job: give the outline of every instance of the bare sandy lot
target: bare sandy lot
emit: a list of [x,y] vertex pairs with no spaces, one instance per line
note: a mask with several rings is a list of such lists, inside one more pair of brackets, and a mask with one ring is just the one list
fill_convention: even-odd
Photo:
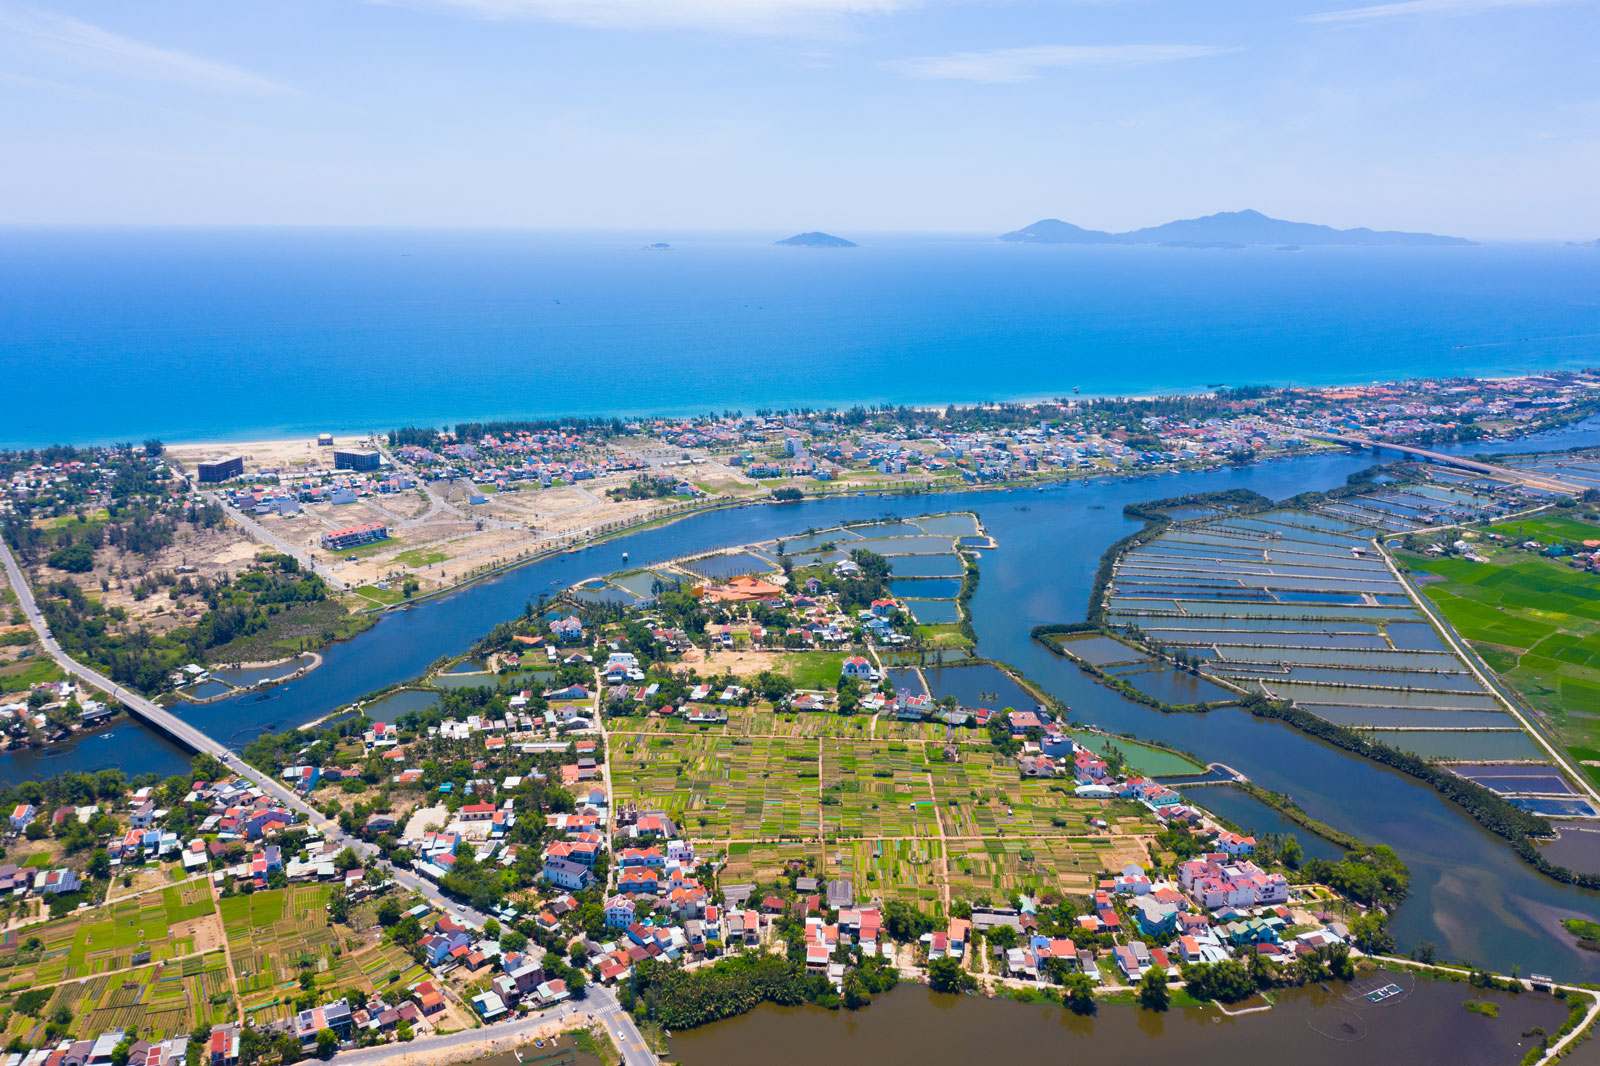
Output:
[[315,436],[265,441],[220,443],[216,442],[193,442],[167,445],[166,455],[187,471],[192,472],[197,462],[221,456],[239,455],[243,457],[247,476],[262,473],[277,473],[283,476],[300,476],[333,468],[333,452],[338,449],[362,447],[370,438],[360,436],[344,435],[335,437],[334,446],[318,447]]

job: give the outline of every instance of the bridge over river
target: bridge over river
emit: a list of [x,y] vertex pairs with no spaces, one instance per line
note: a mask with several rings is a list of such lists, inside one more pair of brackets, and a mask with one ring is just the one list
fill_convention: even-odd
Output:
[[1543,473],[1496,465],[1407,444],[1374,440],[1365,437],[1327,433],[1299,433],[1304,439],[1343,444],[1351,447],[1394,451],[1418,458],[1545,491],[1576,496],[1586,490],[1585,486]]

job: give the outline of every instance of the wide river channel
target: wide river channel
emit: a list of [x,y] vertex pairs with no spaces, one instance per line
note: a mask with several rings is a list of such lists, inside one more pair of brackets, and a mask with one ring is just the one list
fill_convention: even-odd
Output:
[[[900,985],[860,1012],[832,1012],[816,1007],[761,1007],[748,1014],[671,1037],[670,1057],[689,1066],[742,1066],[758,1059],[765,1066],[810,1066],[818,1062],[965,1066],[992,1061],[997,1054],[1010,1061],[1089,1062],[1107,1066],[1181,1061],[1186,1066],[1227,1066],[1294,1060],[1296,1066],[1418,1066],[1515,1066],[1535,1041],[1521,1035],[1537,1026],[1554,1033],[1566,1018],[1565,1005],[1544,994],[1475,993],[1467,985],[1394,976],[1409,992],[1374,1006],[1345,984],[1284,990],[1270,1011],[1229,1018],[1214,1007],[1176,1009],[1160,1015],[1128,1006],[1102,1006],[1095,1017],[1079,1017],[1056,1005],[934,994],[922,985]],[[1486,1018],[1463,1009],[1469,999],[1493,1000],[1500,1008],[1498,1017]],[[1386,978],[1365,981],[1363,989]]]
[[[1189,474],[1076,482],[1040,490],[959,493],[906,498],[852,497],[708,512],[570,554],[558,555],[384,617],[371,631],[325,651],[323,666],[301,679],[270,691],[188,709],[185,717],[218,738],[240,747],[259,732],[293,727],[329,713],[378,688],[414,677],[439,656],[462,652],[496,621],[515,616],[529,600],[619,568],[626,550],[634,567],[716,547],[786,536],[851,520],[952,510],[976,511],[1000,547],[984,553],[972,610],[981,655],[1009,663],[1060,697],[1081,722],[1159,740],[1236,768],[1266,788],[1288,792],[1317,818],[1369,841],[1391,844],[1411,868],[1412,894],[1396,915],[1393,928],[1403,950],[1428,940],[1438,945],[1440,959],[1466,959],[1506,972],[1515,966],[1569,980],[1600,980],[1600,953],[1581,952],[1558,924],[1564,917],[1600,915],[1600,895],[1545,880],[1453,805],[1409,778],[1333,749],[1285,726],[1230,709],[1202,715],[1167,715],[1123,699],[1028,639],[1033,625],[1082,620],[1094,573],[1104,548],[1139,525],[1121,514],[1127,503],[1191,492],[1243,487],[1278,500],[1302,491],[1333,487],[1373,461],[1370,455],[1321,456]],[[64,771],[119,767],[128,773],[175,772],[185,764],[184,752],[136,723],[122,721],[105,734],[48,752],[18,752],[0,756],[0,782],[13,783]],[[1600,443],[1600,424],[1591,423],[1521,443],[1519,451]]]

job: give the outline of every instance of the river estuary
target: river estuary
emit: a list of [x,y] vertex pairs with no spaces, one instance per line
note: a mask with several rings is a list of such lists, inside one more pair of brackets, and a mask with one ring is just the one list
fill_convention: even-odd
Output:
[[[1600,915],[1600,894],[1553,883],[1523,864],[1511,850],[1429,789],[1399,774],[1342,753],[1284,726],[1229,709],[1203,715],[1166,715],[1120,698],[1028,638],[1037,624],[1080,620],[1101,552],[1139,524],[1122,516],[1124,504],[1190,492],[1246,487],[1275,499],[1336,484],[1373,461],[1370,455],[1323,456],[1197,473],[1071,483],[1040,490],[959,493],[907,498],[851,497],[709,512],[570,554],[561,554],[382,618],[371,631],[324,652],[324,666],[285,686],[187,709],[186,718],[238,747],[261,732],[304,724],[383,686],[412,678],[437,657],[462,652],[495,621],[516,615],[526,601],[619,568],[624,550],[635,567],[715,547],[784,536],[845,521],[950,510],[975,510],[1000,547],[981,556],[981,580],[971,607],[981,655],[1009,663],[1062,698],[1078,721],[1159,740],[1237,768],[1263,787],[1288,792],[1315,817],[1362,838],[1392,845],[1412,869],[1412,895],[1395,916],[1394,930],[1403,950],[1430,940],[1443,958],[1468,959],[1505,972],[1515,966],[1569,980],[1600,980],[1600,954],[1581,952],[1558,924],[1563,917]],[[85,738],[65,752],[0,755],[0,779],[9,783],[58,772],[118,766],[128,773],[175,771],[185,763],[181,751],[132,722],[114,726],[114,739]],[[1594,423],[1521,444],[1521,451],[1600,443],[1600,427]],[[1175,1016],[1163,1024],[1176,1033],[1189,1024]],[[886,1005],[867,1012],[863,1019],[890,1013]],[[1008,1004],[972,1008],[978,1010],[1014,1009]]]

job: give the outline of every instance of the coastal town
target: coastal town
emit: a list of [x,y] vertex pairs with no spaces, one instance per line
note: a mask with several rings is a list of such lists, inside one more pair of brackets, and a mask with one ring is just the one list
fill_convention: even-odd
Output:
[[[898,983],[1058,1004],[1084,1016],[1117,1004],[1267,1012],[1279,990],[1345,981],[1386,998],[1396,966],[1435,967],[1431,947],[1402,956],[1389,922],[1409,891],[1408,867],[1391,847],[1334,829],[1227,764],[1096,726],[1039,680],[981,654],[970,606],[989,554],[1007,550],[978,510],[940,510],[931,494],[914,509],[644,561],[529,598],[518,615],[482,619],[472,644],[307,720],[239,733],[176,776],[101,770],[12,783],[0,867],[5,1065],[296,1061],[395,1045],[455,1058],[570,1036],[608,1063],[649,1066],[672,1034],[727,1016],[730,989],[761,988],[749,1000],[861,1009]],[[123,685],[178,714],[278,696],[386,613],[475,576],[443,542],[490,552],[479,576],[660,520],[723,505],[957,488],[1035,488],[1069,476],[1128,479],[1395,440],[1413,447],[1512,434],[1585,415],[1596,380],[1575,376],[1011,407],[497,426],[297,441],[246,452],[145,445],[8,456],[5,532],[10,565],[0,722],[8,747],[44,750],[87,741],[120,719]],[[1589,875],[1551,860],[1593,828],[1587,722],[1546,697],[1538,726],[1494,704],[1469,650],[1412,632],[1439,625],[1389,565],[1552,566],[1586,581],[1600,552],[1600,461],[1575,454],[1463,469],[1403,463],[1282,505],[1235,490],[1145,503],[1127,515],[1147,524],[1106,556],[1085,623],[1036,629],[1034,642],[1097,685],[1170,714],[1245,707],[1428,780],[1571,884]],[[1506,978],[1469,966],[1474,987],[1548,995],[1572,1010],[1537,1046],[1552,1056],[1600,1011],[1579,987],[1533,973]],[[64,668],[68,652],[106,671],[111,692]],[[1214,813],[1207,799],[1245,796],[1250,815]],[[16,580],[28,580],[43,613],[28,616]],[[1447,752],[1439,721],[1467,736]]]

